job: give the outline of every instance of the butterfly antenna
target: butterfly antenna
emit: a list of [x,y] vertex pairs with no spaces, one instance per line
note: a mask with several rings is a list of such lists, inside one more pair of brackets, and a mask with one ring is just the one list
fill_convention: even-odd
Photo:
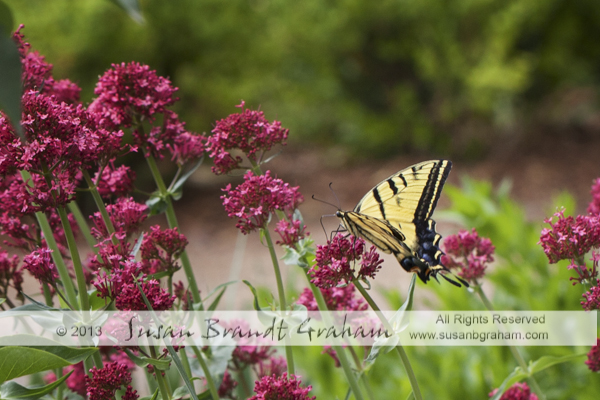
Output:
[[333,207],[334,207],[339,210],[339,207],[334,204],[327,202],[327,201],[316,198],[314,194],[311,196],[313,200],[329,205]]
[[340,210],[341,210],[341,204],[337,195],[335,191],[333,190],[332,185],[334,183],[330,182],[329,187],[334,196],[335,197],[338,204],[337,209]]

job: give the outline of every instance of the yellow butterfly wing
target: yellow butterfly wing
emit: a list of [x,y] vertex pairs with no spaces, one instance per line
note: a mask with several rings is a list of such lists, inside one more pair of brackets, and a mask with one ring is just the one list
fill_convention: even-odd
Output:
[[431,273],[446,268],[439,264],[442,253],[438,246],[441,237],[435,230],[435,223],[431,217],[453,163],[447,160],[430,160],[413,165],[394,174],[380,182],[361,199],[353,211],[337,213],[350,233],[368,240],[384,252],[393,253],[405,270],[418,273],[425,283]]

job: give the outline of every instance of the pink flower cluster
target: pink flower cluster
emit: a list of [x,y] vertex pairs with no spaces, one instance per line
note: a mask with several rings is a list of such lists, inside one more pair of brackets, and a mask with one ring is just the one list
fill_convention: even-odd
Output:
[[257,393],[248,400],[312,400],[316,399],[316,396],[310,397],[308,393],[312,390],[312,385],[305,388],[300,387],[301,383],[298,376],[292,375],[288,376],[286,372],[281,377],[271,376],[265,376],[255,382],[254,392]]
[[224,174],[240,167],[243,160],[240,156],[231,154],[230,150],[235,149],[241,150],[253,164],[258,162],[262,153],[269,150],[276,144],[285,144],[289,131],[281,127],[281,123],[277,121],[269,122],[262,111],[255,111],[244,108],[244,101],[237,107],[241,108],[241,113],[232,114],[217,122],[207,143],[207,150],[215,165],[211,170],[217,174]]
[[[369,307],[364,300],[355,296],[356,288],[352,285],[348,285],[349,286],[324,288],[320,289],[327,305],[328,310],[335,311],[363,311]],[[308,311],[318,311],[318,306],[312,291],[308,288],[304,288],[297,301],[297,303],[305,306]]]
[[[538,400],[538,398],[530,389],[526,383],[516,383],[504,392],[500,398],[500,400]],[[491,397],[495,395],[498,389],[494,389],[489,395]]]
[[14,41],[17,43],[23,68],[22,77],[23,86],[25,91],[33,90],[41,94],[50,95],[54,95],[58,102],[74,103],[79,101],[79,96],[81,89],[76,85],[68,80],[55,81],[52,75],[53,66],[45,61],[45,58],[36,51],[30,51],[31,45],[24,41],[24,35],[19,32],[25,26],[21,24],[13,36]]
[[271,214],[277,210],[291,216],[293,212],[304,199],[298,187],[293,187],[279,179],[272,177],[269,170],[263,175],[256,175],[249,171],[244,176],[244,182],[233,189],[229,183],[223,191],[227,193],[221,197],[224,206],[230,218],[239,218],[236,226],[245,234],[264,227],[269,220]]
[[[173,160],[181,164],[201,156],[205,149],[205,137],[186,131],[184,122],[180,121],[178,115],[167,108],[175,103],[178,99],[173,95],[177,90],[168,79],[157,75],[156,71],[150,69],[147,65],[132,62],[127,64],[115,64],[100,78],[95,90],[97,97],[87,109],[95,115],[98,125],[108,129],[133,128],[133,134],[136,145],[145,149],[147,154],[151,154],[155,157],[162,158],[162,152],[167,149],[171,151]],[[162,126],[152,126],[149,132],[145,132],[140,125],[142,121],[154,122],[159,115],[162,115]]]
[[376,273],[381,267],[383,260],[380,259],[375,247],[372,245],[369,251],[365,251],[365,242],[362,238],[358,238],[353,236],[345,237],[339,232],[334,238],[325,245],[318,245],[316,253],[316,265],[311,268],[308,273],[311,278],[311,282],[320,288],[325,289],[348,284],[354,279],[366,279],[367,277],[374,278]]
[[[106,208],[116,233],[121,234],[126,237],[128,237],[138,230],[143,221],[147,218],[147,213],[148,209],[146,205],[135,202],[133,198],[119,198],[114,205],[108,205]],[[91,218],[95,225],[91,230],[92,234],[98,239],[106,239],[110,236],[100,212],[96,212]]]
[[126,365],[116,362],[112,362],[99,369],[93,367],[90,371],[91,376],[85,376],[86,388],[86,392],[89,400],[102,400],[113,399],[116,391],[126,385],[126,392],[121,398],[124,400],[134,400],[138,398],[137,392],[129,385],[132,381],[132,377]]
[[564,217],[564,209],[554,214],[556,221],[552,218],[548,218],[544,222],[550,225],[550,228],[543,228],[539,243],[542,247],[550,262],[555,263],[564,259],[579,259],[592,249],[600,246],[600,215],[579,215],[574,218],[572,216]]
[[474,227],[471,232],[462,229],[458,234],[449,236],[445,239],[443,244],[445,253],[441,259],[443,265],[450,269],[458,269],[458,275],[468,281],[474,282],[477,279],[483,277],[487,264],[493,262],[493,254],[495,249],[490,239],[480,237]]
[[585,363],[591,371],[595,372],[599,372],[600,370],[600,339],[599,337],[595,346],[592,346],[591,350],[589,351],[587,355],[587,359]]
[[143,270],[149,274],[154,274],[158,272],[165,271],[175,272],[179,267],[177,264],[177,260],[183,252],[188,243],[187,238],[178,232],[177,228],[162,230],[159,225],[150,227],[150,232],[145,235],[140,248]]
[[122,197],[127,195],[133,190],[133,183],[136,177],[135,171],[132,170],[129,166],[123,165],[115,167],[114,162],[109,162],[111,163],[102,169],[101,176],[98,171],[94,177],[94,181],[97,182],[97,189],[101,196],[106,199],[113,197]]
[[583,296],[585,300],[581,302],[581,304],[584,310],[589,311],[596,310],[600,310],[600,279],[596,280],[596,285],[592,286],[589,291],[585,292],[582,296]]
[[39,248],[23,258],[23,268],[27,270],[37,279],[42,283],[48,283],[53,285],[58,276],[57,270],[51,256],[52,250],[45,248]]
[[588,206],[587,211],[590,214],[600,214],[600,178],[598,178],[594,180],[594,181],[590,191],[592,196],[592,200]]
[[97,279],[93,283],[97,290],[100,297],[114,300],[116,308],[123,311],[136,310],[149,310],[136,283],[138,281],[153,310],[159,311],[171,309],[176,298],[160,287],[160,283],[157,279],[146,280],[146,274],[142,273],[141,264],[134,261],[125,261],[122,268],[116,268],[111,271],[110,276],[100,272]]
[[8,289],[12,287],[14,289],[19,293],[22,289],[23,277],[22,270],[19,266],[19,258],[15,255],[9,258],[8,252],[1,249],[0,254],[0,297],[8,298]]
[[278,221],[277,225],[274,231],[279,234],[281,240],[276,241],[276,244],[283,245],[291,247],[295,246],[298,242],[309,234],[306,230],[306,226],[299,220],[288,221],[288,220],[283,219]]

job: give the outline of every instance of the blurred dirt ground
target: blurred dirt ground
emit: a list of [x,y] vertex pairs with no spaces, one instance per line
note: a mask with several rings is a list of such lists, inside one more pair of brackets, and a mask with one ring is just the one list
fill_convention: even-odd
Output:
[[[447,183],[460,186],[460,178],[465,175],[480,180],[490,180],[496,188],[505,178],[512,182],[511,196],[524,205],[528,219],[539,223],[541,231],[543,218],[551,215],[554,197],[565,190],[574,195],[577,202],[577,212],[584,212],[590,200],[589,192],[593,179],[600,176],[600,138],[573,136],[560,139],[542,136],[527,143],[504,143],[491,151],[491,155],[482,160],[473,162],[455,161]],[[190,241],[188,249],[202,293],[206,295],[216,286],[230,280],[248,280],[256,286],[267,286],[275,293],[275,284],[268,249],[260,243],[258,232],[245,236],[239,235],[233,219],[228,218],[221,204],[221,190],[229,181],[234,185],[242,180],[240,176],[213,176],[208,165],[203,165],[185,189],[183,199],[175,204],[182,231]],[[321,216],[334,213],[337,209],[311,199],[312,195],[336,205],[337,201],[328,186],[330,181],[343,209],[352,209],[365,192],[382,179],[407,166],[433,157],[404,156],[382,161],[355,161],[335,162],[341,158],[335,149],[326,151],[291,145],[282,148],[281,154],[264,167],[292,185],[298,185],[306,201],[299,207],[316,244],[324,244],[326,236],[320,223]],[[404,272],[393,257],[384,255],[385,262],[375,281],[375,287],[405,289],[408,285],[410,275]],[[225,308],[237,307],[250,308],[250,291],[240,281],[229,288],[221,305]],[[282,265],[284,279],[298,290],[306,286],[306,281],[299,268]],[[458,227],[449,226],[438,219],[438,225],[443,236],[454,233]],[[325,216],[324,223],[328,232],[336,228],[339,219]],[[443,194],[437,210],[447,207],[448,201]]]

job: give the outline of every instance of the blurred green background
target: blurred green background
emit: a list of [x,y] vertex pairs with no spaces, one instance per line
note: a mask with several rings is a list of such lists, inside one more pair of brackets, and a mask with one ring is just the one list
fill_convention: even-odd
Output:
[[382,0],[296,1],[274,0],[148,0],[140,2],[145,24],[137,24],[113,2],[106,0],[4,0],[13,11],[15,26],[23,22],[26,39],[55,66],[55,77],[75,80],[83,89],[83,102],[91,100],[96,79],[113,63],[136,61],[146,63],[172,79],[182,100],[176,108],[191,130],[209,132],[214,121],[234,112],[241,99],[264,110],[269,118],[277,118],[293,131],[292,140],[319,145],[337,145],[353,155],[386,156],[412,152],[478,159],[505,141],[529,143],[547,135],[594,134],[600,124],[597,95],[600,72],[600,4],[597,0],[496,1]]

